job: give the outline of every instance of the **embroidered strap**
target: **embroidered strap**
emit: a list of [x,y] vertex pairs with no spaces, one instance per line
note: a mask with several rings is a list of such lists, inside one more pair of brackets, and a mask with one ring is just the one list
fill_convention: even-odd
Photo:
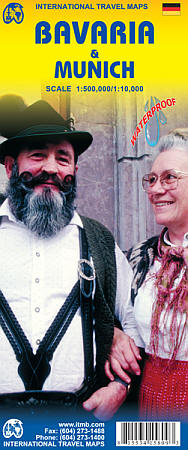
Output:
[[139,289],[143,283],[148,272],[154,261],[155,257],[157,254],[158,236],[155,236],[145,241],[141,242],[134,247],[129,250],[127,254],[127,258],[132,268],[133,272],[133,278],[131,290],[131,299],[134,306],[135,298],[137,294]]
[[93,280],[93,271],[89,263],[90,259],[89,248],[87,243],[86,236],[84,229],[80,229],[80,238],[82,251],[83,271],[84,272],[83,276],[80,276],[80,302],[82,322],[84,353],[85,380],[85,383],[88,384],[92,383],[94,378],[94,368],[93,345],[93,301],[95,278],[95,276]]
[[4,332],[6,335],[16,355],[16,360],[21,361],[23,351],[26,350],[30,352],[32,350],[31,346],[24,333],[11,308],[10,307],[3,294],[1,290],[0,293],[0,323]]
[[74,286],[71,292],[67,298],[64,304],[59,311],[51,325],[47,331],[45,335],[38,348],[37,353],[42,353],[46,352],[48,357],[49,362],[51,360],[54,352],[69,326],[80,304],[79,299],[79,281]]

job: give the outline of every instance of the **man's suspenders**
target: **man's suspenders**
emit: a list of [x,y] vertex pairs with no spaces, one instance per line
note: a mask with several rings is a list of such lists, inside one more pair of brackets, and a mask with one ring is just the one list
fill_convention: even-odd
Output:
[[93,386],[94,382],[93,340],[93,303],[95,280],[94,270],[90,261],[89,250],[84,229],[80,229],[80,266],[79,274],[80,278],[75,285],[47,331],[39,346],[35,355],[34,355],[30,344],[14,314],[9,305],[2,292],[0,290],[0,323],[15,353],[16,357],[19,362],[18,372],[24,384],[26,391],[40,391],[51,369],[50,364],[54,352],[65,333],[80,305],[81,308],[84,352],[84,362],[85,372],[84,385],[82,391],[87,391],[87,387]]

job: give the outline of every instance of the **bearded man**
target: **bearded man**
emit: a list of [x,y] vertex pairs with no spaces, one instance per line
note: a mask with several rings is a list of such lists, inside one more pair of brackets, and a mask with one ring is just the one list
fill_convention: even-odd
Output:
[[[92,137],[90,133],[70,129],[62,117],[47,103],[41,100],[19,112],[16,123],[16,129],[9,131],[8,138],[0,146],[0,162],[4,164],[9,181],[7,189],[7,197],[0,207],[0,259],[1,263],[0,280],[1,295],[0,308],[0,337],[1,341],[0,352],[1,369],[0,376],[0,401],[8,400],[22,403],[48,404],[56,402],[64,406],[82,406],[88,411],[94,410],[95,417],[106,419],[112,417],[127,396],[129,377],[123,385],[120,379],[108,383],[104,373],[104,365],[110,350],[113,337],[114,323],[114,312],[123,325],[128,322],[136,341],[137,334],[129,298],[132,273],[126,259],[116,244],[110,232],[98,222],[78,215],[74,207],[76,190],[77,157],[88,148],[92,141]],[[130,344],[130,360],[136,349],[132,340],[128,337]]]

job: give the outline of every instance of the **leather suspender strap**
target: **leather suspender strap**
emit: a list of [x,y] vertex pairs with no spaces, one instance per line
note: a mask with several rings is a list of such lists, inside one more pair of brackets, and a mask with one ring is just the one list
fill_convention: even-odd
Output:
[[79,266],[80,288],[80,301],[82,324],[84,352],[85,381],[87,384],[93,383],[94,377],[94,366],[93,343],[93,310],[94,304],[93,300],[95,287],[95,279],[94,268],[90,261],[89,249],[87,241],[85,232],[82,227],[80,230],[80,240],[83,244],[79,246],[82,248],[82,253],[80,262]]

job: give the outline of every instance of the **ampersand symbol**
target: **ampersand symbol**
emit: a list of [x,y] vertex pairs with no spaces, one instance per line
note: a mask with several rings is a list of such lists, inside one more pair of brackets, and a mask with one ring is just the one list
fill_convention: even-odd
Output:
[[98,51],[96,50],[92,50],[91,53],[91,57],[94,58],[98,58],[99,56],[98,55]]

